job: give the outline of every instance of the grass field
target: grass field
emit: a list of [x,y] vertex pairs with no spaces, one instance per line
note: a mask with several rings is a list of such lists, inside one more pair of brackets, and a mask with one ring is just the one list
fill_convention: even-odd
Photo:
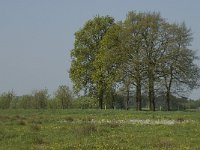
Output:
[[200,149],[200,112],[152,112],[146,111],[142,112],[138,112],[131,110],[127,111],[121,110],[72,110],[0,110],[0,150],[41,150],[45,149],[50,150],[76,150],[80,149],[87,150],[94,150],[98,149],[103,150],[107,150],[111,149],[116,150],[125,150],[162,149],[181,149],[179,150],[189,149],[193,150]]

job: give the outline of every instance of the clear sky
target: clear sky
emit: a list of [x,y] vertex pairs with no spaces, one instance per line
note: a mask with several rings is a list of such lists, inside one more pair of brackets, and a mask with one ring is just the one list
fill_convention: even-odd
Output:
[[[199,50],[197,53],[200,57],[200,0],[119,0],[0,0],[0,93],[11,90],[14,90],[17,95],[30,94],[33,90],[47,88],[51,94],[60,85],[67,85],[72,87],[72,84],[69,78],[68,73],[70,65],[70,51],[73,47],[74,39],[74,33],[82,27],[87,20],[92,18],[96,15],[108,15],[112,16],[118,20],[124,20],[128,11],[153,11],[160,12],[162,16],[170,22],[175,22],[180,23],[184,21],[188,27],[192,29],[194,39],[191,47],[195,50]],[[200,98],[200,89],[192,93],[190,97],[195,99]],[[200,61],[196,63],[200,65]]]

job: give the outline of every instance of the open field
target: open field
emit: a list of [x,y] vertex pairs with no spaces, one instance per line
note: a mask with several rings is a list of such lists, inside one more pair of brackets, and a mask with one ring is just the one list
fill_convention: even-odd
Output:
[[21,150],[34,149],[41,150],[46,149],[51,150],[52,149],[58,150],[62,149],[71,150],[81,149],[88,150],[100,149],[104,150],[115,149],[113,150],[122,149],[126,150],[159,149],[192,149],[190,150],[200,149],[200,112],[148,112],[150,111],[137,112],[132,110],[128,111],[120,110],[44,110],[16,110],[12,109],[10,110],[0,110],[0,150]]

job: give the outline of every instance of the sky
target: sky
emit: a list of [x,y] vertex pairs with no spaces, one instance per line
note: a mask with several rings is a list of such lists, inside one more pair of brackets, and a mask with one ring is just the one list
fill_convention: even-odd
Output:
[[[97,15],[103,16],[108,15],[114,17],[117,21],[124,20],[129,11],[147,12],[152,11],[160,12],[162,17],[166,18],[170,22],[182,23],[184,21],[187,27],[192,29],[193,36],[192,49],[197,51],[197,55],[200,56],[200,0],[123,0],[57,0],[0,0],[0,93],[6,92],[12,90],[18,95],[31,94],[32,91],[47,88],[51,94],[56,90],[59,85],[66,85],[72,88],[72,84],[69,78],[68,72],[70,67],[70,50],[73,49],[74,39],[74,33],[84,26],[85,22]],[[200,99],[200,89],[197,89],[188,96],[191,98],[196,99]],[[200,66],[200,60],[196,63]]]

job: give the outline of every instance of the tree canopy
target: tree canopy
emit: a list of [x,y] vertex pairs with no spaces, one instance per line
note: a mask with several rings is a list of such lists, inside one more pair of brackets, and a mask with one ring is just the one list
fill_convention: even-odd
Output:
[[102,16],[97,16],[87,22],[80,30],[75,33],[75,39],[74,48],[71,52],[72,62],[70,70],[70,77],[74,84],[74,88],[77,93],[84,92],[85,95],[91,95],[96,97],[99,101],[99,106],[102,110],[104,104],[105,105],[109,104],[113,107],[118,92],[123,91],[126,98],[124,100],[127,110],[131,93],[134,93],[136,101],[136,106],[137,110],[141,110],[142,99],[142,95],[147,95],[149,100],[149,109],[154,111],[156,106],[156,96],[163,94],[165,95],[166,109],[170,111],[170,97],[173,95],[178,95],[186,91],[189,91],[199,86],[199,79],[200,71],[199,67],[194,63],[198,58],[195,53],[195,51],[191,49],[192,34],[190,29],[188,29],[184,23],[180,24],[170,23],[165,20],[160,14],[155,12],[139,13],[133,11],[128,13],[124,21],[115,22],[113,18],[109,16],[101,17]]

